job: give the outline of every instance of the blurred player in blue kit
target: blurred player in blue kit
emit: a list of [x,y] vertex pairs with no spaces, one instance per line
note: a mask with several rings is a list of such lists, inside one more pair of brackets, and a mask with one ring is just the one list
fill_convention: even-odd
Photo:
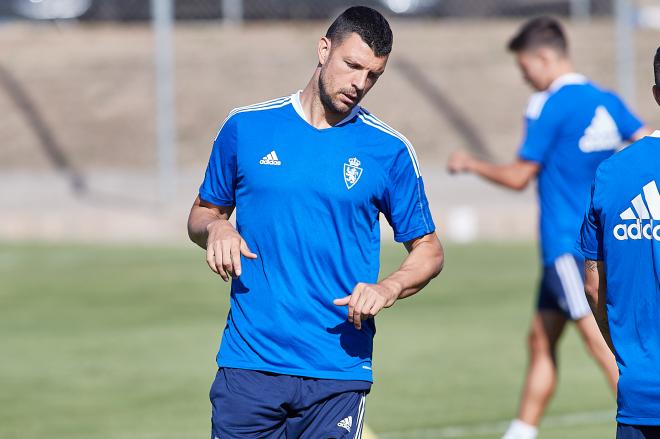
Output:
[[[232,110],[215,139],[204,179],[189,216],[189,237],[207,252],[207,264],[226,281],[232,278],[230,308],[217,359],[219,370],[211,389],[212,415],[212,438],[359,438],[363,429],[365,398],[372,384],[372,347],[375,331],[374,316],[400,299],[416,294],[443,268],[443,251],[435,232],[415,151],[407,139],[358,104],[383,73],[393,44],[389,23],[374,9],[353,6],[339,16],[318,43],[318,65],[304,90],[281,98]],[[378,282],[381,213],[393,228],[395,240],[404,244],[409,253],[397,271]],[[235,229],[228,220],[235,209],[237,213]]]
[[556,347],[567,321],[574,322],[589,352],[604,372],[612,388],[616,389],[618,375],[615,360],[599,331],[584,294],[582,272],[584,260],[574,244],[579,233],[590,186],[598,165],[623,146],[624,141],[640,139],[648,132],[641,122],[616,95],[595,85],[584,76],[576,73],[568,54],[568,43],[560,23],[553,18],[541,17],[526,22],[507,46],[514,54],[524,78],[537,92],[531,96],[525,115],[526,132],[516,161],[501,165],[481,160],[461,151],[455,152],[448,161],[449,172],[471,172],[499,185],[516,190],[524,190],[533,179],[537,178],[540,209],[540,235],[543,271],[539,287],[537,303],[528,338],[529,363],[517,416],[503,437],[507,439],[534,439],[538,432],[538,425],[555,388],[557,375]]
[[[585,288],[594,314],[602,333],[615,355],[620,374],[617,396],[617,439],[660,439],[660,192],[660,131],[656,131],[602,163],[598,168],[592,188],[589,206],[582,226],[579,247],[585,258]],[[655,85],[652,90],[656,101],[660,106],[660,47],[654,58]]]

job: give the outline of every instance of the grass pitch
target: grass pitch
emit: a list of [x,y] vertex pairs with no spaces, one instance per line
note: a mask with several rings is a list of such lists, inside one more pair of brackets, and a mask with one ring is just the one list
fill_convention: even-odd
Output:
[[[191,247],[112,247],[17,245],[0,246],[0,439],[102,439],[180,439],[209,437],[208,389],[214,374],[214,358],[228,305],[228,287],[206,267],[202,252]],[[400,302],[379,316],[374,360],[375,384],[368,400],[366,421],[381,438],[440,438],[447,437],[498,438],[497,429],[514,415],[526,360],[525,335],[532,311],[538,266],[535,248],[529,244],[449,246],[444,273],[417,296]],[[614,436],[614,400],[594,363],[585,354],[575,330],[570,326],[561,344],[559,389],[539,438],[603,438]],[[393,271],[404,255],[399,247],[384,247],[383,272]],[[610,410],[613,416],[590,416]]]

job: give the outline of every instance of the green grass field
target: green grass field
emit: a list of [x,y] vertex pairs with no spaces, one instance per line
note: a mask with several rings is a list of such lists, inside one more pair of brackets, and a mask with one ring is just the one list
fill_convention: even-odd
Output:
[[[228,305],[228,287],[206,267],[202,252],[191,247],[108,247],[21,245],[0,246],[0,439],[208,438],[209,420],[208,389],[214,373],[214,358]],[[448,247],[444,273],[417,296],[399,303],[379,316],[374,363],[376,382],[367,405],[366,421],[381,439],[449,437],[498,438],[496,430],[514,415],[526,360],[525,336],[532,309],[537,270],[536,250],[530,245],[481,245]],[[615,404],[600,373],[584,352],[574,329],[569,328],[561,345],[561,374],[558,392],[550,408],[548,423],[542,425],[540,438],[613,438]],[[402,248],[386,247],[383,257],[383,272],[394,269],[403,256]]]

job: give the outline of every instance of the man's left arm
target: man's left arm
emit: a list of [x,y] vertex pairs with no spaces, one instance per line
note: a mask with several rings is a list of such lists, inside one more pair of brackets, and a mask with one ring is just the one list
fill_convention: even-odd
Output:
[[577,244],[578,248],[585,257],[585,275],[584,286],[586,297],[599,328],[610,349],[614,352],[612,341],[610,335],[606,304],[606,268],[604,263],[603,236],[603,228],[601,220],[601,211],[598,194],[600,169],[599,169],[592,185],[588,206],[581,228]]
[[605,267],[603,261],[586,259],[585,264],[585,284],[584,284],[586,296],[596,321],[601,332],[610,349],[614,352],[614,349],[611,338],[609,328],[606,304],[606,282]]
[[362,321],[376,316],[382,309],[391,307],[396,301],[413,295],[417,293],[442,271],[444,263],[444,251],[436,233],[431,233],[409,241],[404,244],[409,253],[398,270],[394,272],[376,284],[358,283],[350,295],[334,300],[334,304],[338,306],[348,306],[348,320],[359,330],[362,325]]

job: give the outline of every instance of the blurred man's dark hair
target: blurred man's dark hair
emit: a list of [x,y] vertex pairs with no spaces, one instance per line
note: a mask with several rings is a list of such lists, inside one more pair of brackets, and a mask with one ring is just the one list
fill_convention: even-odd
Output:
[[508,45],[508,49],[513,52],[519,52],[533,50],[542,47],[549,47],[554,49],[563,54],[568,53],[568,42],[562,25],[556,18],[542,16],[527,21],[510,41]]
[[361,38],[372,50],[377,57],[387,56],[391,52],[393,40],[393,36],[388,22],[379,12],[371,8],[363,6],[355,6],[346,10],[331,24],[326,33],[326,37],[330,39],[333,44],[340,45],[342,41],[352,33],[358,34]]
[[656,86],[660,87],[660,47],[658,47],[654,59],[654,72],[655,82]]

